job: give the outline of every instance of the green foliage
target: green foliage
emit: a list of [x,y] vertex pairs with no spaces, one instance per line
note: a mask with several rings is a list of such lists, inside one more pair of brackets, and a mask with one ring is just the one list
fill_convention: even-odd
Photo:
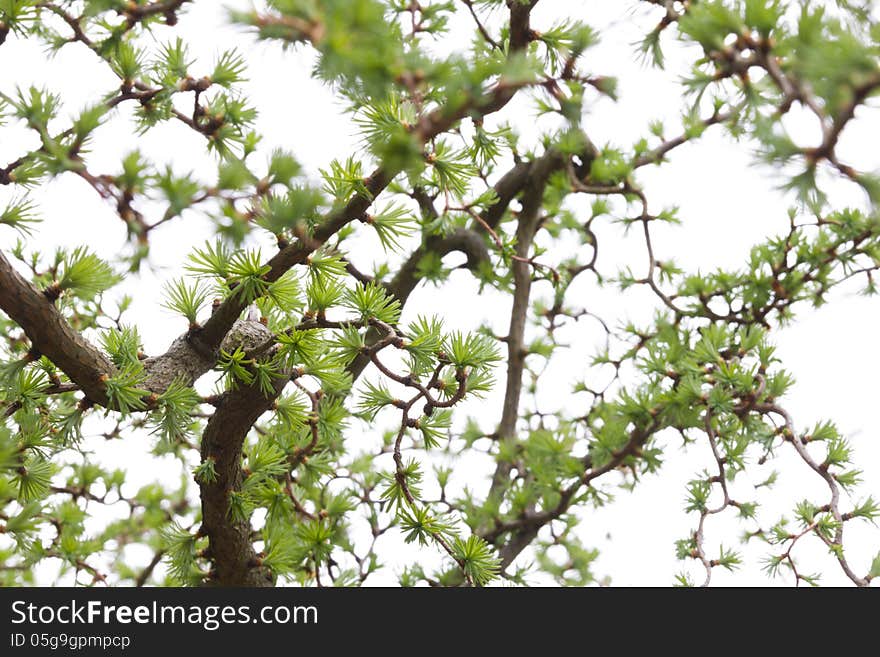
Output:
[[12,478],[11,483],[17,487],[19,501],[26,502],[39,500],[45,497],[49,487],[54,468],[51,463],[39,457],[31,457],[18,468]]
[[272,195],[265,198],[259,219],[259,225],[274,234],[279,235],[304,224],[314,222],[324,201],[322,194],[318,191],[307,187],[290,187],[283,196]]
[[426,449],[432,449],[440,446],[441,441],[446,438],[452,423],[452,412],[448,409],[435,412],[418,420],[418,428],[421,432],[424,445]]
[[149,391],[139,387],[143,383],[145,376],[143,369],[139,364],[127,364],[115,376],[107,378],[104,382],[105,389],[112,406],[124,416],[133,411],[146,409],[145,397],[149,395]]
[[233,51],[224,51],[217,60],[213,71],[210,76],[210,81],[224,87],[229,87],[244,80],[243,74],[246,67],[243,57],[239,54]]
[[218,369],[226,374],[228,383],[231,388],[236,388],[240,384],[249,385],[254,381],[254,376],[249,366],[254,362],[247,357],[246,353],[239,347],[232,353],[221,351],[221,356],[217,365]]
[[228,263],[228,271],[227,282],[233,294],[239,298],[242,303],[249,303],[261,297],[268,291],[269,283],[264,279],[264,275],[269,272],[269,265],[264,265],[260,252],[241,251],[233,254]]
[[191,584],[199,579],[199,575],[197,571],[196,552],[196,537],[189,531],[174,523],[163,530],[161,538],[163,547],[167,556],[166,558],[169,565],[169,574],[177,585]]
[[191,436],[194,422],[192,415],[201,401],[200,397],[185,381],[177,380],[170,385],[158,398],[158,410],[153,412],[154,431],[166,442],[185,441]]
[[411,543],[417,541],[422,546],[428,545],[435,536],[450,536],[453,532],[453,526],[449,523],[432,516],[426,507],[409,510],[402,508],[399,513],[401,530],[405,533],[405,543]]
[[189,272],[197,276],[204,276],[225,279],[230,275],[230,261],[232,256],[231,252],[223,242],[219,240],[212,244],[208,243],[203,249],[196,249],[189,257],[190,264],[186,267]]
[[362,135],[364,143],[376,159],[395,171],[406,171],[414,174],[423,171],[425,164],[424,153],[418,141],[412,134],[412,127],[417,119],[415,108],[409,103],[401,102],[397,97],[392,95],[379,102],[375,102],[365,106],[355,118]]
[[386,500],[399,510],[411,505],[407,496],[407,492],[416,499],[420,494],[420,486],[423,476],[419,463],[414,459],[409,459],[399,472],[383,473],[382,478],[386,484],[382,494],[382,499]]
[[370,195],[364,183],[363,167],[361,163],[350,156],[344,163],[337,160],[332,160],[327,170],[322,169],[321,174],[325,182],[324,189],[337,203],[345,202],[357,194],[369,199]]
[[107,352],[116,367],[122,369],[126,367],[136,369],[140,367],[141,340],[136,328],[123,326],[119,329],[110,329],[102,335],[102,345]]
[[202,462],[194,468],[193,473],[194,480],[198,483],[203,484],[209,484],[214,483],[217,479],[217,475],[215,467],[215,462],[209,458]]
[[392,395],[387,388],[380,384],[375,384],[368,382],[360,397],[358,410],[368,420],[373,421],[378,413],[385,407],[390,405],[394,405],[397,398]]
[[444,343],[444,352],[451,363],[460,368],[479,368],[488,366],[500,359],[498,348],[490,338],[481,334],[466,334],[456,331],[451,333]]
[[462,198],[466,196],[471,178],[476,174],[476,170],[470,163],[467,151],[455,151],[445,142],[438,142],[432,153],[428,155],[427,160],[431,164],[432,182],[441,192],[452,194],[455,198]]
[[396,206],[392,204],[377,214],[367,216],[366,222],[374,228],[383,248],[387,251],[397,251],[401,249],[400,239],[412,234],[415,223],[411,213],[404,207]]
[[188,285],[185,280],[181,279],[169,283],[166,287],[166,295],[167,299],[164,306],[168,309],[181,315],[186,318],[191,326],[198,325],[197,316],[209,298],[209,291],[199,283]]
[[443,325],[440,319],[436,316],[429,318],[421,316],[407,326],[407,339],[403,346],[410,356],[413,372],[421,372],[426,371],[434,364],[436,356],[441,350],[443,337],[442,332]]
[[400,301],[389,297],[386,290],[380,286],[373,283],[365,285],[359,283],[345,295],[345,304],[357,313],[363,322],[373,319],[389,324],[396,323],[400,315]]
[[537,557],[540,567],[553,576],[560,585],[567,586],[584,586],[593,583],[595,579],[592,569],[593,565],[599,554],[598,550],[584,547],[576,537],[572,535],[574,527],[570,522],[565,529],[566,539],[563,543],[566,558],[561,564],[551,558],[547,550],[551,544],[542,542]]
[[68,292],[83,300],[90,300],[115,285],[120,280],[110,266],[95,255],[88,252],[85,247],[79,247],[61,257],[60,274],[55,285],[60,292]]
[[456,538],[453,547],[453,555],[459,562],[467,577],[477,586],[483,586],[497,576],[499,569],[499,561],[488,544],[477,536],[471,535],[466,539]]
[[[0,40],[32,40],[63,63],[69,49],[84,48],[96,70],[77,105],[38,79],[0,91],[0,139],[25,146],[0,164],[0,224],[19,240],[2,254],[40,293],[23,299],[19,285],[1,288],[0,336],[0,586],[37,583],[48,563],[74,584],[224,584],[223,551],[199,530],[207,507],[240,541],[240,561],[264,580],[309,585],[382,583],[386,533],[448,560],[438,573],[414,562],[393,569],[403,585],[556,584],[575,587],[605,582],[583,518],[668,467],[682,446],[704,461],[683,487],[680,512],[692,523],[673,547],[683,565],[675,583],[692,586],[746,567],[749,555],[716,538],[721,517],[743,525],[743,540],[761,540],[766,573],[796,584],[820,582],[800,542],[812,542],[856,584],[880,578],[880,557],[857,563],[848,548],[850,523],[880,518],[877,497],[864,494],[857,441],[828,419],[804,426],[786,410],[795,382],[778,358],[776,329],[847,290],[876,295],[880,262],[880,176],[846,160],[851,122],[865,121],[880,89],[880,27],[865,3],[765,0],[636,3],[643,36],[631,53],[663,69],[650,74],[681,85],[679,121],[647,114],[630,141],[611,141],[595,110],[618,99],[612,63],[589,50],[608,36],[583,22],[574,3],[481,1],[279,0],[231,13],[231,21],[279,48],[261,53],[297,65],[305,60],[350,125],[351,148],[316,159],[286,137],[324,127],[299,125],[298,99],[280,115],[255,106],[244,83],[270,72],[274,89],[290,80],[221,43],[206,61],[185,37],[188,3],[0,1]],[[665,167],[675,149],[719,132],[748,148],[793,209],[735,265],[691,271],[673,257],[690,205],[663,206],[645,167]],[[45,251],[53,224],[42,199],[54,179],[72,181],[117,216],[125,244],[109,262],[77,243]],[[146,269],[167,264],[151,247],[185,223],[202,236],[178,271],[169,274],[160,305],[187,320],[164,359],[143,311],[151,295],[139,287]],[[164,476],[134,492],[128,472],[106,467],[103,453],[124,439],[144,469],[161,461]],[[790,460],[813,480],[779,518],[765,504],[791,475]],[[186,168],[157,157],[152,138],[167,138],[209,160]],[[407,304],[431,308],[436,287],[460,290],[450,317],[410,315]],[[129,131],[134,144],[106,168],[102,140],[110,123]],[[104,219],[79,217],[73,205],[68,216],[85,243]],[[725,195],[752,191],[726,188],[724,162],[710,162],[706,173]],[[804,146],[796,125],[805,115],[818,126],[817,139]],[[596,329],[602,338],[592,360],[578,350]],[[13,302],[38,314],[39,330],[23,321]],[[289,122],[265,135],[260,113]],[[222,426],[205,421],[218,409],[238,420]],[[104,520],[95,507],[117,505],[126,511]],[[844,206],[839,183],[863,195]],[[70,336],[94,342],[103,359]],[[702,193],[680,171],[686,193]],[[576,382],[558,377],[576,367]]]
[[0,224],[5,225],[16,230],[23,236],[27,236],[31,234],[32,230],[31,225],[39,223],[40,219],[38,218],[36,205],[28,197],[24,196],[10,201],[0,214]]

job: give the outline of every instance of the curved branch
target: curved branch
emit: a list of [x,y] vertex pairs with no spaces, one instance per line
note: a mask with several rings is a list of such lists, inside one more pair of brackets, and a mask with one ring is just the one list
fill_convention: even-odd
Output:
[[47,357],[81,388],[89,400],[106,406],[108,402],[103,380],[116,374],[116,368],[108,358],[71,326],[53,303],[32,284],[18,273],[4,255],[0,252],[0,308],[22,328],[36,350]]
[[250,520],[238,520],[230,517],[230,493],[241,488],[243,477],[241,457],[244,441],[252,426],[263,413],[270,410],[287,383],[287,377],[275,380],[274,393],[267,397],[257,384],[221,394],[217,409],[208,421],[201,442],[201,461],[213,460],[216,477],[213,481],[200,483],[202,518],[200,534],[208,537],[209,543],[208,555],[215,564],[211,583],[220,586],[246,586],[265,587],[274,585],[274,578],[268,570],[260,565],[253,547]]

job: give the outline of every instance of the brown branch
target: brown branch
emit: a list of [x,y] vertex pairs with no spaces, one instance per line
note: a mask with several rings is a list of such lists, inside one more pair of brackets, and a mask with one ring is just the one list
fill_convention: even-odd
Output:
[[[650,151],[636,158],[633,162],[633,168],[639,168],[649,164],[660,163],[667,153],[693,139],[686,134],[682,134],[674,138],[665,141],[657,147]],[[709,117],[701,121],[700,124],[703,129],[710,127],[714,125],[724,123],[733,118],[737,115],[735,111],[721,112],[716,111]]]
[[183,5],[194,0],[164,0],[143,5],[139,5],[129,2],[124,9],[116,11],[126,17],[129,28],[133,26],[147,18],[158,15],[164,15],[167,25],[174,25],[176,22],[176,12],[180,10]]
[[223,394],[218,401],[218,407],[209,420],[202,436],[201,453],[202,461],[213,460],[217,477],[212,481],[200,483],[202,522],[200,534],[209,537],[208,553],[214,565],[212,584],[222,586],[274,586],[273,575],[259,563],[251,539],[251,527],[248,519],[235,519],[230,516],[230,493],[240,490],[244,478],[241,459],[243,443],[252,426],[261,415],[270,410],[287,383],[286,377],[275,380],[273,395],[266,396],[258,385],[246,386]]
[[802,438],[796,434],[793,420],[787,410],[773,403],[761,403],[754,406],[758,412],[775,414],[783,418],[785,430],[783,435],[787,441],[791,443],[801,460],[825,482],[829,490],[831,498],[828,506],[836,523],[836,527],[833,540],[827,538],[819,532],[815,534],[830,548],[846,576],[855,584],[860,587],[866,587],[870,583],[864,578],[859,576],[853,571],[843,553],[843,543],[844,519],[839,509],[840,493],[840,487],[834,476],[830,473],[826,463],[821,464],[816,462],[808,451]]
[[577,493],[583,486],[588,486],[595,480],[620,466],[629,457],[637,453],[650,437],[656,433],[662,425],[657,416],[645,427],[637,427],[633,429],[625,445],[614,453],[608,461],[599,467],[593,467],[593,459],[589,454],[583,458],[585,469],[583,476],[561,492],[559,501],[555,507],[538,513],[525,513],[519,518],[507,523],[498,523],[492,528],[481,532],[481,536],[489,542],[497,544],[500,537],[506,533],[511,532],[511,536],[499,550],[502,570],[506,569],[527,546],[534,540],[541,528],[551,521],[557,519],[568,510],[574,501]]
[[135,587],[143,587],[146,583],[154,571],[156,567],[161,561],[165,553],[165,549],[159,549],[154,554],[153,558],[135,579]]
[[[556,167],[558,158],[545,157],[536,161],[531,171],[523,193],[522,208],[518,218],[515,253],[518,258],[511,261],[514,283],[513,302],[509,327],[506,339],[508,358],[507,380],[501,418],[497,433],[500,441],[511,441],[515,436],[526,356],[525,339],[525,328],[528,314],[531,289],[531,269],[528,260],[534,238],[539,227],[541,207],[548,178]],[[506,484],[511,467],[509,462],[499,461],[492,479],[489,496],[498,495]]]
[[510,10],[510,46],[511,50],[516,51],[525,49],[535,38],[535,34],[530,25],[531,11],[537,4],[539,0],[532,0],[524,2],[523,0],[507,0],[507,4]]
[[487,208],[481,217],[493,229],[497,227],[514,198],[521,192],[529,177],[532,166],[531,162],[520,161],[495,183],[494,190],[498,200]]
[[71,326],[52,302],[33,285],[18,273],[4,255],[0,252],[0,308],[23,329],[37,351],[47,357],[81,388],[89,400],[107,406],[108,400],[103,381],[116,373],[116,369],[106,356]]

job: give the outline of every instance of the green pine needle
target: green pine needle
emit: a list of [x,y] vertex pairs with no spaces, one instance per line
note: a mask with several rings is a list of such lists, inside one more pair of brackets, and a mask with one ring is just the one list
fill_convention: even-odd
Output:
[[397,299],[388,296],[387,290],[382,286],[372,282],[367,284],[359,283],[353,289],[348,291],[345,296],[345,304],[358,313],[361,320],[366,321],[376,319],[387,324],[395,324],[400,317],[401,305]]
[[210,76],[211,82],[224,87],[229,87],[232,85],[245,80],[243,75],[246,67],[243,57],[238,53],[232,50],[224,52],[218,59]]
[[217,368],[226,374],[228,384],[231,389],[237,388],[239,383],[246,385],[250,385],[254,380],[254,376],[248,367],[253,363],[246,355],[244,351],[239,347],[232,353],[222,350],[220,359],[217,364]]
[[18,468],[12,478],[12,483],[18,487],[18,499],[22,502],[28,502],[44,498],[48,491],[54,471],[52,463],[38,456],[32,456],[26,460],[22,466]]
[[10,227],[17,231],[23,236],[30,236],[32,233],[32,226],[42,221],[37,215],[35,203],[25,196],[13,200],[0,213],[0,225],[5,225]]
[[453,547],[454,556],[461,566],[466,576],[477,586],[483,586],[497,577],[500,572],[500,561],[491,548],[484,540],[474,534],[464,540],[458,537],[454,540]]
[[228,247],[221,240],[217,240],[213,243],[207,243],[203,249],[195,249],[194,253],[189,256],[189,263],[186,267],[187,271],[197,276],[206,277],[213,277],[225,280],[229,277],[232,254]]
[[358,412],[369,421],[373,421],[378,413],[384,408],[395,403],[396,399],[388,390],[384,385],[367,382],[365,389],[361,394],[358,406]]
[[88,252],[87,247],[79,247],[63,256],[61,268],[61,275],[58,279],[57,284],[58,291],[68,291],[78,298],[88,301],[110,288],[120,281],[120,277],[115,274],[110,266],[95,255]]
[[162,440],[168,443],[173,443],[187,440],[192,434],[194,421],[192,415],[202,400],[197,392],[183,380],[177,379],[157,398],[158,409],[151,414],[151,424],[154,428],[153,433],[158,433]]
[[453,534],[454,528],[451,523],[441,520],[431,515],[428,507],[420,507],[412,509],[400,508],[398,512],[398,518],[401,529],[404,533],[404,539],[407,544],[417,541],[422,546],[428,545],[429,541],[439,536],[446,538]]
[[242,303],[250,303],[262,296],[268,291],[269,283],[262,278],[269,271],[270,267],[262,263],[262,254],[258,251],[242,251],[234,254],[229,262],[229,282],[233,289],[233,295],[238,296]]
[[141,365],[127,365],[114,376],[105,380],[104,385],[110,404],[124,416],[135,410],[142,410],[146,408],[145,398],[149,396],[150,392],[139,387],[143,382],[146,376]]
[[396,204],[391,204],[374,215],[367,215],[365,220],[375,231],[385,252],[394,252],[401,249],[401,239],[412,234],[416,226],[415,219],[407,208]]
[[210,297],[210,291],[198,282],[189,286],[184,279],[178,279],[167,284],[164,291],[166,299],[162,306],[187,318],[191,327],[198,326],[197,316]]
[[217,473],[215,467],[215,462],[213,458],[209,457],[194,468],[193,473],[194,479],[201,484],[209,484],[214,483],[217,479]]
[[141,339],[136,328],[124,326],[120,329],[112,328],[103,333],[101,337],[102,345],[117,368],[132,367],[139,366],[140,361],[139,357],[141,349]]
[[[381,494],[381,498],[388,501],[393,507],[401,508],[410,506],[404,489],[395,472],[382,473],[381,478],[387,484]],[[419,463],[414,459],[408,459],[402,470],[402,478],[406,483],[406,487],[413,498],[418,499],[421,493],[420,486],[423,476]]]

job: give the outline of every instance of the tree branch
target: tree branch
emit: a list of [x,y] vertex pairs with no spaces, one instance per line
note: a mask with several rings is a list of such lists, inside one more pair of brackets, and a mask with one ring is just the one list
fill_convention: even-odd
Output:
[[[518,220],[516,236],[516,257],[511,263],[514,281],[513,303],[507,339],[508,362],[507,379],[502,414],[497,433],[500,441],[509,441],[515,437],[526,355],[525,340],[525,327],[528,314],[531,289],[531,268],[528,262],[528,255],[539,226],[543,197],[548,179],[561,157],[552,150],[536,162],[531,171],[523,193],[522,208]],[[490,488],[490,496],[497,495],[505,484],[512,465],[505,461],[499,461]]]
[[537,4],[539,0],[507,0],[507,4],[510,10],[510,44],[511,50],[524,50],[534,38],[534,33],[531,28],[530,23],[531,11]]
[[[399,172],[380,165],[364,182],[369,196],[355,195],[345,206],[327,215],[312,235],[301,234],[295,242],[281,250],[266,263],[270,268],[264,279],[274,282],[295,265],[304,264],[312,253],[345,226],[363,215],[369,208],[375,198],[388,186]],[[422,118],[415,129],[415,135],[421,143],[426,143],[451,128],[470,113],[482,117],[500,110],[509,103],[522,85],[499,84],[486,95],[451,110],[444,107],[437,108]],[[246,306],[239,297],[229,297],[215,312],[203,327],[189,337],[189,341],[206,361],[213,359],[223,339]],[[520,50],[527,45],[531,37],[526,38],[522,30],[528,28],[528,15],[537,0],[525,5],[516,4],[511,7],[511,22],[517,25],[517,38],[511,42],[512,51]],[[514,187],[525,171],[516,167],[506,183]],[[170,352],[158,357],[158,361],[173,361],[178,355]],[[500,198],[507,198],[508,203],[512,197],[506,193]],[[496,222],[500,215],[491,219]],[[507,192],[506,184],[501,190]]]
[[106,406],[108,402],[103,380],[116,374],[116,369],[106,356],[71,326],[52,302],[33,285],[18,273],[4,255],[0,252],[0,308],[23,329],[37,351],[47,357],[81,388],[89,400]]
[[200,483],[202,518],[200,534],[208,537],[209,543],[208,555],[215,565],[211,584],[222,586],[251,586],[260,587],[273,586],[274,578],[268,570],[260,565],[253,547],[250,519],[235,519],[230,516],[230,493],[240,490],[243,480],[241,456],[245,438],[253,425],[262,414],[270,410],[287,383],[288,378],[278,378],[274,384],[274,394],[267,397],[257,384],[224,393],[219,399],[217,409],[209,420],[202,437],[201,446],[202,461],[213,460],[216,474],[214,481]]

